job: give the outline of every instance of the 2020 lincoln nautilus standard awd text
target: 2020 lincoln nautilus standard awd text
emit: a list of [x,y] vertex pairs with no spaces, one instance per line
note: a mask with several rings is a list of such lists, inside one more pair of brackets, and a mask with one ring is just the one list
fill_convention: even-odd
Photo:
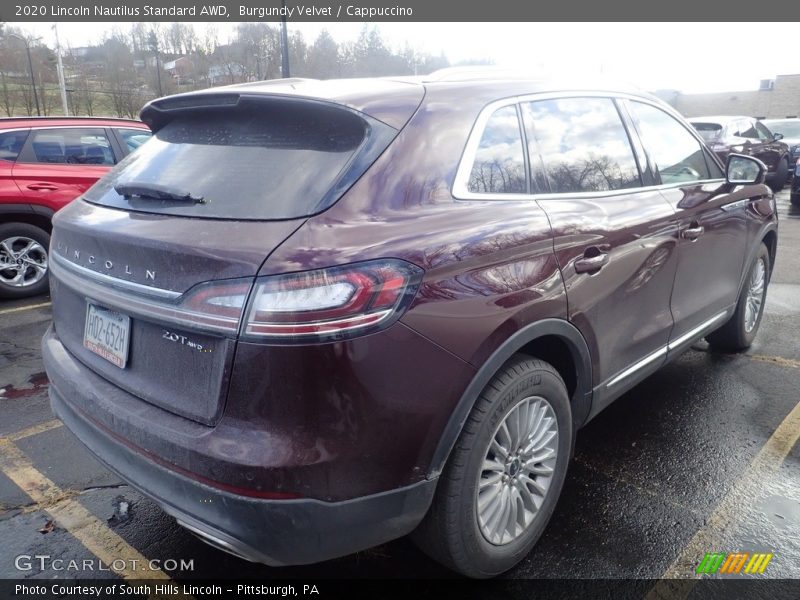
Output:
[[411,533],[423,551],[454,570],[475,577],[497,576],[521,560],[542,535],[561,491],[577,431],[604,407],[701,338],[725,352],[748,348],[759,327],[777,242],[777,217],[763,162],[732,153],[724,166],[691,126],[660,100],[632,89],[577,86],[550,81],[467,77],[447,72],[424,78],[334,81],[278,80],[183,94],[151,101],[140,114],[154,136],[54,218],[50,258],[53,324],[42,341],[52,406],[62,420],[104,463],[206,541],[242,557],[272,565],[305,564],[337,557]]

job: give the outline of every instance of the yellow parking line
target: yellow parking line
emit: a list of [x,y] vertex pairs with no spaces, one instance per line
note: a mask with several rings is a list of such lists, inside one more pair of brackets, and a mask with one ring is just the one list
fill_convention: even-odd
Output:
[[51,301],[42,303],[24,306],[8,309],[0,310],[0,315],[13,313],[26,311],[49,306],[51,305]]
[[59,419],[54,419],[49,421],[35,425],[17,432],[6,435],[5,438],[0,438],[0,440],[5,439],[13,442],[54,429],[61,427],[63,424]]
[[73,498],[70,492],[63,490],[36,469],[25,455],[9,439],[0,439],[0,470],[38,504],[40,508],[50,514],[58,525],[65,529],[114,572],[126,579],[146,579],[169,580],[169,576],[162,571],[149,569],[149,561],[141,554]]
[[706,526],[695,533],[672,564],[663,574],[660,581],[647,593],[646,600],[684,600],[702,575],[695,572],[698,564],[706,552],[710,552],[726,535],[736,527],[739,516],[743,514],[743,508],[751,504],[754,498],[759,496],[763,488],[763,482],[777,472],[786,458],[800,438],[800,403],[798,403],[784,419],[725,497],[716,508],[708,520]]
[[791,368],[800,368],[800,361],[777,356],[761,355],[746,355],[751,359],[756,361],[765,362]]

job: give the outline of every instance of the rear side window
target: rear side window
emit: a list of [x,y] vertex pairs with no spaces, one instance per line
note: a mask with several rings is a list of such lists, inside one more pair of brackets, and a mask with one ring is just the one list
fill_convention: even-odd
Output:
[[673,117],[660,109],[640,102],[630,101],[631,110],[636,119],[646,148],[660,177],[662,183],[667,184],[702,180],[722,177],[722,172],[714,162],[706,158],[702,145],[684,126]]
[[746,138],[757,139],[758,135],[753,122],[748,120],[741,120],[736,123],[734,135],[738,137],[742,137]]
[[23,130],[21,131],[15,131],[0,133],[0,159],[10,161],[15,161],[23,147],[30,130]]
[[763,141],[771,141],[775,138],[768,129],[760,122],[756,122],[755,125],[759,138]]
[[[337,184],[368,137],[368,123],[353,112],[339,108],[321,108],[317,102],[292,108],[273,109],[267,108],[210,112],[196,111],[174,118],[125,159],[84,196],[90,202],[144,212],[197,217],[266,220],[308,216],[326,207],[342,193]],[[122,196],[113,189],[118,184],[134,184],[179,190],[203,200],[195,203],[136,196]]]
[[468,190],[473,193],[500,194],[521,194],[527,192],[523,147],[518,116],[515,106],[507,106],[494,112],[489,119],[483,132],[468,181]]
[[[615,105],[610,98],[565,98],[550,100],[536,101],[523,104],[523,119],[529,144],[533,139],[537,144],[550,190],[554,193],[595,192],[631,188],[641,186],[641,179],[628,136]],[[536,181],[536,162],[533,158],[533,147],[531,153],[532,170]]]
[[78,165],[115,165],[115,158],[108,138],[104,130],[100,128],[65,128],[33,130],[30,135],[31,139],[28,146],[20,157],[20,162],[35,163]]
[[125,148],[127,153],[132,152],[137,149],[143,144],[151,138],[151,132],[140,129],[116,129],[116,131]]
[[723,128],[719,123],[707,123],[693,122],[692,125],[706,142],[712,142],[716,140],[722,135]]

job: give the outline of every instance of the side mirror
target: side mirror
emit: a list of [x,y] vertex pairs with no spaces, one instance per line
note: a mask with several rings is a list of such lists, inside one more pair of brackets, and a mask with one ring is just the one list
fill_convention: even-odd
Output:
[[781,133],[774,133],[774,140],[776,141],[784,139],[784,135]]
[[726,168],[726,178],[728,183],[737,184],[759,184],[764,183],[766,176],[767,168],[765,164],[756,158],[739,154],[730,153],[728,157]]

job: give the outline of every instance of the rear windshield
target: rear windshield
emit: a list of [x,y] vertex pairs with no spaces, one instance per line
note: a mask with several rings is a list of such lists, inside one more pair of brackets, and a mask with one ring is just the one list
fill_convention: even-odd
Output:
[[[306,107],[295,107],[290,110],[265,109],[227,112],[194,112],[172,120],[87,192],[84,198],[93,203],[136,211],[194,217],[261,220],[297,218],[314,214],[334,201],[341,192],[337,185],[368,136],[369,127],[366,121],[350,111],[311,104]],[[123,185],[146,189],[150,186],[183,192],[200,201],[191,201],[139,194],[123,196],[114,189]]]
[[722,125],[715,123],[707,123],[691,122],[692,126],[696,129],[702,138],[707,142],[716,140],[720,135],[722,131]]

